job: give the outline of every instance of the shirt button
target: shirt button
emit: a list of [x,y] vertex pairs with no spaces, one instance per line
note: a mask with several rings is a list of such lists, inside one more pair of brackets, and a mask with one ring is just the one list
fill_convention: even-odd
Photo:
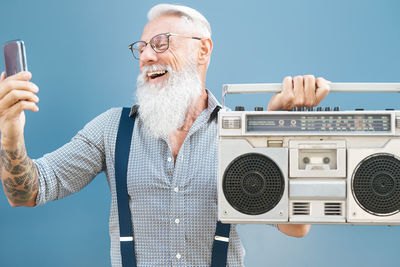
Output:
[[170,157],[168,157],[167,161],[170,162],[172,161],[172,158]]
[[176,186],[174,189],[175,192],[178,192],[179,190],[178,186],[177,188]]
[[176,254],[176,258],[179,259],[181,258],[181,254],[177,253],[179,254]]
[[177,224],[179,224],[180,220],[178,219],[176,219],[175,222]]

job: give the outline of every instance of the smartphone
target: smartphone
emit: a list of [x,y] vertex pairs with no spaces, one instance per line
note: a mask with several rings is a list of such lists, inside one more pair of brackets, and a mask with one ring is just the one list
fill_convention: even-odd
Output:
[[6,77],[8,77],[22,71],[26,71],[28,70],[27,65],[26,55],[24,42],[21,40],[14,40],[6,43],[3,48],[4,57],[5,63],[5,67]]

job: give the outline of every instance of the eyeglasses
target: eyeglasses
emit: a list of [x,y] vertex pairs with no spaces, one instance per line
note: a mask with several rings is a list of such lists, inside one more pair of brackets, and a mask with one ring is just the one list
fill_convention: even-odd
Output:
[[157,53],[162,53],[168,50],[169,46],[169,40],[170,36],[176,36],[180,37],[193,39],[198,40],[202,40],[202,38],[178,34],[170,33],[161,33],[151,38],[149,42],[142,41],[138,41],[133,43],[129,45],[129,49],[131,50],[133,55],[135,59],[140,59],[140,56],[143,51],[147,45],[148,44],[150,44],[153,50]]

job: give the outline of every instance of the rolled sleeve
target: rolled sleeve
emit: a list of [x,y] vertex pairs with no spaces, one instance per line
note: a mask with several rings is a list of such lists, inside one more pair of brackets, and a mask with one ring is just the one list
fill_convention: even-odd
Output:
[[60,199],[70,195],[79,191],[91,182],[95,176],[105,169],[104,131],[109,119],[110,110],[101,114],[90,122],[80,131],[74,136],[70,142],[53,152],[46,154],[41,158],[33,160],[38,169],[39,177],[39,189],[36,201],[36,205],[42,205],[49,201]]

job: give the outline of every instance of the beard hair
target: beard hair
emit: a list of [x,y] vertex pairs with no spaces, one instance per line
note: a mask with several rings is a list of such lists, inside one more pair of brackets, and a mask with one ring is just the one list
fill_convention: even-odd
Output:
[[[175,71],[169,66],[156,64],[148,66],[144,66],[137,79],[137,92],[136,90],[137,103],[139,104],[138,115],[149,132],[156,138],[167,137],[173,131],[182,127],[184,123],[187,111],[191,105],[202,93],[202,82],[195,63],[193,62],[188,62],[185,68],[179,71]],[[167,70],[167,79],[161,82],[155,83],[147,83],[147,73],[158,70]]]

